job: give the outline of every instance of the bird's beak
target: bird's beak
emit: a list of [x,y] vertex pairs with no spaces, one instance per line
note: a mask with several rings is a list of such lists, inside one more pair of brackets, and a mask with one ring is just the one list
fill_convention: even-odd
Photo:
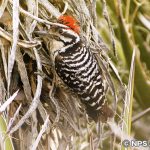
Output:
[[37,35],[42,36],[46,36],[50,35],[50,33],[45,31],[34,31],[34,34]]
[[46,37],[52,39],[59,40],[59,37],[56,32],[40,31],[34,31],[35,35],[37,35],[43,38]]

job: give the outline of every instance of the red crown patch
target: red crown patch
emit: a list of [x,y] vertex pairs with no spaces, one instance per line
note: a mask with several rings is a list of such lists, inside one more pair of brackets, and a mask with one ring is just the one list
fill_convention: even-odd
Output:
[[79,34],[80,30],[80,28],[78,24],[77,25],[77,20],[75,19],[71,16],[63,15],[65,16],[60,16],[58,20],[63,24],[69,27],[75,32]]

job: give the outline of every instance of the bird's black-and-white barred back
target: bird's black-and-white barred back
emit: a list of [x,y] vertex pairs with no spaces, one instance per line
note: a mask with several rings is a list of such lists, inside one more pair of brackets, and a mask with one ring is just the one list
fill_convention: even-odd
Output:
[[[102,74],[102,72],[94,55],[80,40],[80,37],[75,33],[71,33],[74,31],[62,29],[64,31],[61,33],[60,40],[64,43],[64,47],[60,48],[55,55],[55,65],[56,71],[58,75],[63,81],[67,86],[71,88],[73,92],[74,92],[78,95],[81,100],[81,101],[85,106],[88,116],[94,120],[97,121],[100,116],[102,116],[101,119],[105,121],[109,117],[111,117],[111,111],[107,106],[105,102],[105,97],[104,84]],[[72,39],[64,41],[67,37]]]

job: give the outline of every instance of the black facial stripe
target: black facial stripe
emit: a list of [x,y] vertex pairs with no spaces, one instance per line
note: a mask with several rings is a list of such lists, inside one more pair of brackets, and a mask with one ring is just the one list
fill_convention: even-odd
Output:
[[74,40],[69,41],[71,42],[66,42],[59,37],[54,40],[61,41],[64,45],[65,46],[72,44],[72,41]]
[[77,37],[76,37],[73,35],[66,32],[65,31],[62,35],[65,37],[67,37],[73,40],[72,41],[68,43],[72,43],[76,42]]

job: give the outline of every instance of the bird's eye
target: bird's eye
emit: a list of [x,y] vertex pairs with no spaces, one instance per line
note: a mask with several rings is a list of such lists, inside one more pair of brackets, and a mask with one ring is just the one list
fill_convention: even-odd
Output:
[[57,31],[61,34],[63,34],[65,32],[61,29],[60,29]]

